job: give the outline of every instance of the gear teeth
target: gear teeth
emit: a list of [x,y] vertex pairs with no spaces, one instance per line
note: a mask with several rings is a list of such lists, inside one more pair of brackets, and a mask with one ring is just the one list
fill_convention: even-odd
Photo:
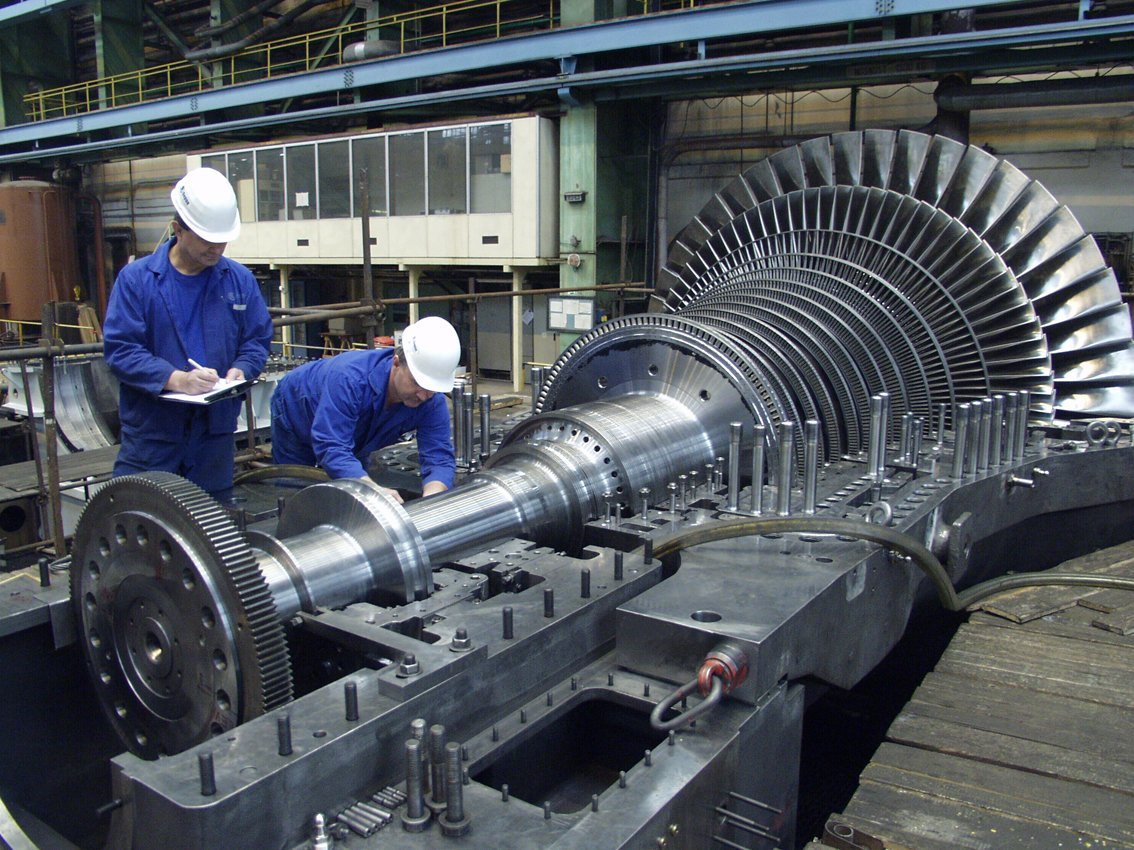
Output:
[[264,713],[293,699],[293,686],[289,655],[284,634],[265,580],[250,549],[228,514],[216,502],[197,486],[182,478],[171,475],[165,482],[158,482],[168,495],[180,502],[183,508],[201,528],[216,549],[231,586],[239,598],[254,646],[257,663],[256,680],[259,686],[251,690],[258,695],[257,705],[251,706],[244,719]]
[[[242,722],[290,702],[294,696],[290,657],[282,625],[279,621],[272,596],[254,555],[228,513],[200,488],[185,479],[170,473],[150,472],[116,478],[107,486],[122,489],[136,488],[151,496],[156,512],[167,506],[189,520],[213,556],[209,564],[216,580],[224,583],[238,601],[239,610],[228,612],[233,618],[244,623],[243,637],[236,639],[250,641],[254,663],[241,666],[242,698],[240,722]],[[81,592],[78,568],[71,570],[72,599]],[[84,509],[78,525],[83,527],[94,504],[93,499]]]

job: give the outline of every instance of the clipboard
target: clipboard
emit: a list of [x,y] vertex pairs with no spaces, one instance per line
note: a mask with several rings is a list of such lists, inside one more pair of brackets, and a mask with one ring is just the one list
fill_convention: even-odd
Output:
[[253,378],[239,381],[228,381],[222,378],[217,383],[212,390],[199,394],[190,394],[174,392],[163,392],[158,397],[163,400],[200,405],[208,405],[220,400],[239,395],[256,382]]

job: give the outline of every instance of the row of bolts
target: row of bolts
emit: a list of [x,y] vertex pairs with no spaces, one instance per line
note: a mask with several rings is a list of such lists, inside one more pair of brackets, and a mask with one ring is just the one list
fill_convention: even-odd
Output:
[[[462,380],[457,380],[451,393],[454,443],[457,465],[471,469],[484,464],[491,451],[491,434],[490,415],[492,403],[490,394],[480,394],[475,402],[473,393]],[[533,413],[537,408],[547,370],[540,366],[533,366],[530,371],[531,407]],[[475,452],[474,429],[474,412],[477,408],[479,412],[480,432],[479,457]]]
[[[955,405],[954,413],[955,433],[952,478],[957,479],[1024,459],[1031,394],[1027,391],[1013,392]],[[884,480],[889,440],[890,394],[881,392],[870,399],[870,433],[867,454],[867,478],[879,483]],[[777,495],[776,514],[790,516],[794,468],[794,423],[787,421],[776,424],[778,443]],[[804,422],[804,472],[802,514],[813,515],[816,511],[819,428],[817,419]],[[924,419],[908,412],[902,417],[898,456],[888,461],[900,468],[917,470],[921,464]],[[750,480],[761,484],[750,488],[747,514],[762,515],[766,425],[755,423]],[[739,469],[743,424],[735,421],[730,426],[727,472],[728,484],[726,510],[739,513]],[[692,470],[667,485],[670,513],[684,512],[688,504],[699,497],[698,470]],[[716,464],[706,464],[704,484],[710,494],[724,487],[725,457],[716,457]],[[602,494],[606,504],[604,524],[621,524],[622,504],[611,491]],[[937,407],[936,443],[939,448],[944,445],[947,405],[940,403]],[[649,521],[650,487],[639,489],[639,507],[642,521]]]
[[[469,769],[463,765],[469,760],[469,747],[446,740],[446,728],[440,724],[429,726],[427,740],[425,719],[419,718],[411,722],[411,737],[405,741],[406,790],[389,786],[373,794],[368,801],[356,801],[335,817],[344,827],[366,838],[387,825],[395,818],[393,810],[405,803],[406,809],[400,816],[403,828],[412,833],[424,832],[435,817],[444,836],[457,837],[469,832],[471,820],[464,808],[463,786],[470,784]],[[211,753],[201,753],[199,757],[202,794],[208,796],[217,793]],[[321,812],[313,817],[312,848],[329,848],[331,844],[326,817]],[[292,751],[289,716],[278,717],[279,755],[290,755]],[[357,686],[352,681],[345,685],[347,700],[347,719],[357,721]],[[510,786],[504,783],[500,789],[503,803],[510,799]],[[545,801],[542,807],[545,820],[552,817],[551,802]],[[652,767],[653,749],[644,752],[644,766]],[[627,773],[619,771],[619,788],[627,788]],[[667,735],[667,744],[674,747],[677,734],[672,729]],[[591,802],[592,811],[599,811],[599,795],[593,794]],[[763,803],[745,798],[748,802],[775,812],[780,811]],[[493,725],[492,740],[499,741],[499,730]],[[578,690],[578,678],[572,677],[571,690]],[[650,688],[648,682],[644,686],[644,695],[649,698]],[[521,722],[526,722],[526,711],[520,710]],[[613,673],[609,673],[607,684],[613,686]],[[549,691],[546,704],[552,705],[552,696]]]

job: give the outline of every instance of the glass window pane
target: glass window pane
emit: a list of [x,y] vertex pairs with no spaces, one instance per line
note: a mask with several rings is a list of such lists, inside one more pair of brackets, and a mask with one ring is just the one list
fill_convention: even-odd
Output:
[[263,222],[282,221],[284,207],[283,148],[270,148],[256,151],[257,220]]
[[344,140],[335,142],[319,143],[318,148],[318,161],[319,201],[318,214],[319,218],[344,218],[350,216],[350,178],[348,142]]
[[384,136],[357,139],[353,141],[354,191],[355,195],[354,208],[356,217],[360,217],[363,207],[360,184],[361,176],[365,170],[369,195],[370,216],[386,215],[386,140]]
[[287,168],[288,220],[311,219],[315,217],[316,205],[315,164],[315,150],[313,144],[286,148],[285,153]]
[[510,123],[486,126],[472,127],[470,131],[471,195],[471,212],[476,213],[507,213],[511,211],[511,168]]
[[229,171],[228,177],[235,190],[242,222],[254,222],[256,218],[256,203],[254,189],[254,174],[253,153],[249,151],[229,153],[228,162]]
[[428,138],[428,168],[429,214],[466,214],[466,148],[464,127],[429,131]]
[[207,167],[212,168],[218,171],[222,174],[226,174],[225,158],[225,154],[202,155],[201,159],[201,167]]
[[401,216],[425,214],[425,186],[424,133],[393,134],[389,139],[391,214]]

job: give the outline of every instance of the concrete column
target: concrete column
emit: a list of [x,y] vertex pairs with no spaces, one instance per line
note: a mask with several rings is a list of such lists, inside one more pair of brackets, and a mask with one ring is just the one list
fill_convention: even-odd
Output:
[[[283,265],[278,267],[280,303],[281,307],[286,308],[291,307],[290,281],[289,276],[290,266]],[[291,356],[292,352],[294,326],[288,325],[281,328],[282,352],[284,356]]]
[[[422,270],[418,268],[410,268],[408,271],[408,294],[411,299],[419,297],[420,293],[419,285]],[[408,305],[409,313],[409,324],[415,322],[419,319],[420,305],[416,303],[412,303]]]
[[[560,183],[563,193],[584,193],[581,201],[570,202],[560,197],[560,286],[564,288],[594,285],[597,281],[596,242],[598,202],[597,181],[597,107],[593,104],[579,103],[569,107],[562,116],[560,124]],[[560,352],[576,339],[580,334],[561,332],[558,339]]]
[[[523,298],[514,296],[511,300],[511,375],[513,392],[521,392],[523,388],[524,374],[522,359],[523,351]],[[522,291],[526,275],[526,270],[512,268],[512,292],[518,292]]]

